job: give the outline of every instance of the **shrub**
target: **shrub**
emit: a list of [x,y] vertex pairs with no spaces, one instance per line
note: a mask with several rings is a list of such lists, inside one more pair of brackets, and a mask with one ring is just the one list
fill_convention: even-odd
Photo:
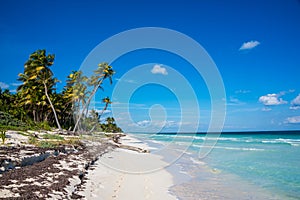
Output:
[[26,124],[17,119],[13,116],[7,113],[0,111],[0,125],[5,126],[20,127],[20,126],[22,127],[26,126]]
[[6,130],[2,130],[4,129],[0,130],[0,136],[2,140],[2,144],[4,144],[6,139]]
[[51,128],[48,122],[44,121],[45,122],[40,122],[35,124],[37,128],[37,129],[42,130],[50,131],[51,129]]

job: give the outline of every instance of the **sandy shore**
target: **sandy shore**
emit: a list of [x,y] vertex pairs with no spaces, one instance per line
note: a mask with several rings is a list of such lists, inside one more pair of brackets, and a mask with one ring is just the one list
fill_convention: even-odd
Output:
[[[94,199],[101,200],[116,199],[123,200],[132,199],[154,199],[175,200],[177,198],[169,193],[169,190],[174,184],[172,175],[164,168],[169,165],[158,155],[149,153],[150,148],[140,141],[127,135],[115,141],[110,137],[105,137],[96,141],[92,140],[82,140],[80,145],[75,148],[72,146],[61,146],[54,148],[43,148],[34,146],[28,144],[28,136],[12,131],[8,131],[6,144],[0,147],[0,198],[25,199]],[[35,133],[40,141],[43,141],[41,133]],[[112,136],[117,136],[123,134],[114,134]]]
[[[150,153],[138,153],[133,151],[121,149],[115,149],[115,150],[102,156],[96,163],[95,169],[89,172],[86,177],[87,181],[83,186],[83,190],[80,194],[88,199],[106,199],[104,200],[115,199],[123,200],[132,199],[151,199],[155,200],[159,199],[172,200],[178,199],[176,197],[171,195],[168,190],[174,184],[173,181],[172,176],[164,167],[166,164],[161,157]],[[138,147],[145,149],[149,148],[137,140],[129,136],[126,136],[121,138],[121,143],[127,145]]]

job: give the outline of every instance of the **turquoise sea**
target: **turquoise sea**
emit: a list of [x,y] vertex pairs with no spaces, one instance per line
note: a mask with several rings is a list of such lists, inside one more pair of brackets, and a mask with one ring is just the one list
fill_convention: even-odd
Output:
[[[218,137],[213,135],[197,134],[133,134],[153,148],[152,152],[163,156],[165,161],[171,163],[166,167],[174,176],[175,186],[171,188],[170,192],[174,194],[180,199],[184,200],[213,199],[300,199],[300,132],[294,131],[284,131],[280,132],[253,132],[231,133],[223,133]],[[199,154],[199,150],[205,150],[205,148],[211,150],[206,156]],[[203,143],[206,141],[211,141],[211,143]]]

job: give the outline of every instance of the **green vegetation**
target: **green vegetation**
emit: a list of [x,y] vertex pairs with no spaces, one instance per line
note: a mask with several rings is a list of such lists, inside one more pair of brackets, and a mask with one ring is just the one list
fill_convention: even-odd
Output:
[[61,145],[68,145],[77,146],[81,145],[80,137],[76,136],[72,137],[68,136],[69,137],[64,137],[60,135],[56,134],[46,134],[42,135],[42,138],[39,138],[33,135],[33,134],[29,136],[29,138],[28,143],[34,145],[38,147],[45,148],[53,148],[57,147]]
[[38,140],[37,139],[37,138],[31,135],[28,140],[28,142],[29,144],[36,145]]
[[107,118],[106,119],[106,123],[102,124],[101,125],[102,130],[105,132],[110,132],[114,133],[118,132],[122,132],[122,130],[116,125],[115,120],[113,117],[109,117]]
[[26,126],[26,123],[23,122],[16,118],[12,115],[4,112],[2,111],[0,111],[0,124],[3,128],[3,126],[9,126],[7,127],[12,126],[10,127]]
[[2,142],[2,144],[5,144],[6,136],[6,130],[5,129],[1,129],[0,131],[0,135]]
[[42,137],[45,139],[51,139],[60,140],[64,140],[64,137],[61,136],[57,134],[44,134]]
[[58,144],[54,142],[45,141],[41,141],[39,142],[38,142],[37,146],[43,148],[54,148],[58,146]]
[[[112,84],[112,77],[115,72],[112,67],[107,63],[100,63],[94,73],[89,77],[85,76],[82,71],[73,71],[67,77],[66,85],[61,92],[56,91],[56,83],[60,82],[55,78],[51,68],[54,64],[55,54],[47,54],[45,50],[37,50],[30,55],[28,60],[24,63],[24,71],[18,75],[18,79],[21,83],[17,89],[16,93],[12,93],[7,89],[3,91],[0,87],[0,128],[10,129],[24,131],[29,129],[34,130],[51,130],[56,127],[60,132],[64,129],[71,130],[75,133],[102,131],[118,132],[123,131],[111,119],[107,120],[104,124],[100,124],[100,120],[108,106],[112,103],[108,97],[103,98],[102,103],[105,105],[100,113],[89,109],[91,101],[99,89],[103,89],[102,85],[106,79]],[[35,139],[30,137],[30,142],[35,143]],[[47,146],[45,143],[41,146]]]

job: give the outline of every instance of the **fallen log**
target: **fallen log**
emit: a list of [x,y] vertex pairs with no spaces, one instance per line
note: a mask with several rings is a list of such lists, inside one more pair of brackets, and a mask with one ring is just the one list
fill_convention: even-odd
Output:
[[116,147],[129,150],[135,151],[139,153],[147,153],[151,152],[149,150],[138,147],[127,145],[125,145],[120,142],[120,138],[126,136],[125,134],[121,133],[117,134],[111,134],[109,137],[111,138],[112,142]]
[[126,145],[120,144],[119,148],[130,150],[135,151],[141,153],[150,153],[150,151],[146,149],[144,149],[137,147]]

